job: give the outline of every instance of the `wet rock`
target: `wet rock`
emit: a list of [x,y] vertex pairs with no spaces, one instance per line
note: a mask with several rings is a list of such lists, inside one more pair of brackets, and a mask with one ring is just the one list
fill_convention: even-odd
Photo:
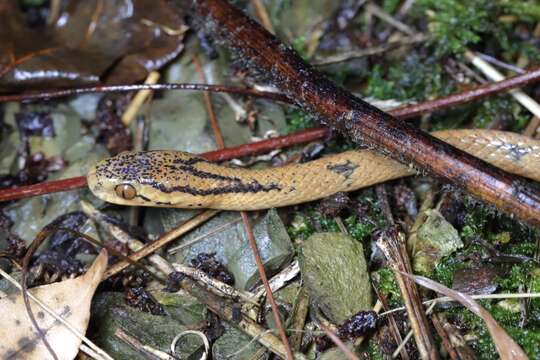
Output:
[[362,244],[355,241],[347,235],[340,233],[316,233],[311,236],[302,244],[300,257],[301,271],[304,282],[311,299],[317,304],[326,316],[336,324],[340,324],[359,311],[371,309],[372,304],[371,287]]
[[425,220],[410,237],[408,243],[409,248],[412,249],[413,259],[413,267],[414,271],[422,274],[430,274],[443,257],[448,255],[460,248],[464,246],[456,229],[448,222],[444,218],[437,210],[431,209],[418,216],[424,216]]
[[[116,331],[121,330],[145,344],[163,351],[168,351],[173,338],[179,333],[185,330],[193,322],[185,322],[176,316],[171,315],[171,311],[176,307],[183,307],[179,304],[164,306],[166,315],[153,315],[149,313],[140,311],[125,304],[122,293],[100,293],[94,300],[92,311],[91,325],[94,341],[115,359],[129,359],[140,358],[140,354],[116,336]],[[190,344],[183,344],[177,347],[177,351],[182,358],[186,358],[200,350],[199,342],[194,342]],[[200,304],[191,304],[191,312],[199,314],[198,322],[204,320],[204,314]]]
[[[256,284],[259,278],[252,251],[248,243],[243,224],[237,212],[223,212],[196,230],[183,237],[181,242],[174,243],[172,247],[178,246],[183,242],[189,242],[195,238],[201,240],[173,255],[171,261],[189,264],[194,259],[201,253],[215,253],[215,259],[221,263],[234,275],[235,287],[242,289],[247,289]],[[283,265],[288,263],[292,257],[293,253],[292,243],[282,222],[275,210],[269,210],[266,215],[256,219],[252,219],[253,230],[260,254],[267,271],[271,274],[280,270]],[[166,231],[171,229],[165,227]]]
[[[261,351],[262,347],[258,342],[253,342],[251,337],[234,328],[231,327],[212,345],[212,358],[215,360],[226,360],[230,359],[245,360],[253,359],[255,355]],[[255,357],[258,359],[264,359],[268,358],[268,354],[261,357],[259,356]]]

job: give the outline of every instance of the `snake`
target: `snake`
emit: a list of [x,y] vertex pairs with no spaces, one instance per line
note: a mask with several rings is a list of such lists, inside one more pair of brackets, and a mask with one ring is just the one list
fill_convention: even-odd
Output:
[[[359,149],[326,156],[307,162],[259,169],[230,167],[210,162],[199,156],[179,151],[160,150],[139,152],[124,152],[96,163],[87,174],[88,185],[93,194],[104,201],[121,205],[184,208],[203,208],[223,210],[256,210],[293,205],[324,198],[338,192],[348,192],[390,180],[417,174],[417,170],[412,166],[407,166],[372,150]],[[432,132],[432,135],[458,148],[508,172],[540,182],[540,141],[515,133],[493,130],[467,129]]]

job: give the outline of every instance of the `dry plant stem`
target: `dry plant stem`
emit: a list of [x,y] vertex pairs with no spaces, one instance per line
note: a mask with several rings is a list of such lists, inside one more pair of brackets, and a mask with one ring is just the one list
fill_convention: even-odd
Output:
[[[526,298],[531,299],[536,298],[540,298],[540,293],[504,293],[502,294],[497,294],[475,295],[470,295],[470,298],[474,300],[500,299],[521,299]],[[435,303],[455,302],[456,300],[446,296],[442,297],[435,298],[431,300],[423,301],[422,304],[426,306]],[[379,315],[382,316],[386,316],[395,312],[407,310],[405,307],[398,307],[384,312]]]
[[[144,247],[144,243],[127,232],[121,227],[115,224],[111,223],[110,219],[104,214],[93,207],[89,202],[81,201],[81,207],[83,212],[91,219],[96,222],[108,233],[116,240],[123,244],[127,245],[131,251],[137,251]],[[164,274],[167,275],[175,269],[163,258],[157,254],[151,254],[149,260],[155,267]],[[142,266],[139,263],[130,261],[129,257],[122,255],[121,259],[128,262],[132,265],[137,264],[137,266]],[[153,271],[143,267],[144,270],[154,275],[160,282],[164,280],[157,275],[153,273]],[[108,249],[110,247],[103,246]]]
[[[151,90],[139,90],[133,98],[124,113],[121,118],[124,125],[127,126],[132,122],[139,110],[139,109],[146,100],[152,93]],[[156,71],[152,71],[147,77],[144,84],[156,84],[160,77],[160,73]]]
[[423,34],[418,34],[396,41],[392,41],[379,45],[364,49],[358,50],[347,51],[334,55],[318,59],[312,63],[316,66],[327,65],[365,57],[380,54],[404,46],[413,45],[425,42],[429,38]]
[[[445,179],[449,182],[467,191],[479,199],[494,205],[502,211],[512,214],[532,224],[540,224],[540,192],[523,184],[512,176],[484,162],[433,137],[405,122],[401,121],[361,100],[324,77],[303,61],[293,50],[282,43],[235,7],[225,0],[207,0],[205,1],[190,1],[192,12],[208,30],[224,39],[239,55],[260,72],[267,74],[278,88],[282,90],[302,108],[315,114],[329,126],[349,135],[355,142],[369,145],[406,164],[412,163],[420,168]],[[179,2],[185,5],[185,0]]]
[[[222,149],[225,148],[224,140],[221,132],[219,126],[217,119],[214,112],[209,92],[207,91],[203,91],[203,97],[204,101],[210,120],[210,122],[218,149]],[[206,81],[204,72],[202,68],[201,64],[197,56],[193,56],[193,62],[200,79],[204,82]]]
[[[501,81],[505,79],[504,75],[503,75],[496,69],[484,60],[471,51],[466,51],[465,56],[473,65],[479,69],[490,79],[496,81]],[[519,89],[514,89],[509,92],[518,102],[536,116],[540,118],[540,105],[536,101]]]
[[409,259],[403,236],[395,228],[391,228],[381,233],[377,241],[377,245],[383,252],[387,258],[390,266],[393,270],[407,311],[409,320],[414,334],[418,350],[422,359],[439,359],[436,346],[431,335],[429,324],[422,305],[418,289],[415,283],[410,280],[403,277],[400,272],[408,273],[412,273]]
[[[155,241],[147,245],[129,256],[130,259],[135,262],[151,254],[160,248],[184,234],[199,226],[201,224],[216,215],[220,211],[210,210],[206,210],[186,221],[174,229],[166,233]],[[128,267],[130,263],[122,260],[112,266],[105,271],[104,278],[105,279],[118,273]]]
[[86,176],[81,176],[72,178],[52,181],[8,189],[0,190],[0,202],[35,196],[45,194],[74,190],[83,188],[87,186]]
[[[406,343],[410,340],[413,335],[413,330],[409,330],[402,342],[399,345],[392,355],[392,358],[396,358],[405,347]],[[437,303],[433,302],[435,303],[430,304],[426,311],[426,315],[430,315],[437,304]]]
[[293,350],[297,351],[300,349],[302,341],[304,325],[309,311],[309,296],[305,289],[301,288],[297,296],[292,313],[291,318],[290,325],[290,329],[293,331],[290,336],[290,343]]
[[[300,273],[300,269],[299,262],[295,260],[285,268],[271,278],[268,283],[273,292],[274,292],[284,287],[288,281],[292,280],[295,277]],[[263,284],[252,290],[253,296],[253,300],[257,302],[260,301],[266,292],[266,288]]]
[[[389,316],[388,321],[391,334],[397,346],[398,345],[404,342],[400,332],[396,321],[394,316]],[[388,305],[387,300],[383,294],[377,291],[376,290],[376,294],[378,298],[378,303],[380,303],[385,311],[389,309]],[[404,346],[399,352],[401,356],[402,360],[409,360],[408,354]]]
[[261,21],[264,26],[270,33],[275,34],[275,30],[274,29],[267,11],[264,4],[262,0],[251,0],[251,2],[255,8],[257,15]]
[[463,92],[452,94],[446,97],[423,102],[417,104],[401,107],[389,112],[394,116],[403,119],[414,117],[424,113],[445,109],[458,105],[481,99],[504,91],[536,82],[540,80],[540,66],[523,74],[512,77],[505,80],[489,83]]
[[167,353],[144,344],[138,339],[126,333],[122,328],[118,328],[115,332],[115,336],[127,344],[136,351],[144,358],[154,358],[162,360],[172,360],[176,359]]
[[442,323],[437,314],[436,314],[431,317],[433,325],[439,336],[442,340],[442,344],[447,352],[449,357],[453,360],[458,360],[475,359],[473,358],[465,357],[461,357],[453,346],[448,333],[444,328]]
[[254,255],[260,277],[266,289],[266,294],[272,308],[273,317],[279,332],[280,337],[286,349],[288,360],[292,360],[294,359],[292,351],[279,315],[279,311],[275,302],[272,291],[268,283],[268,279],[258,250],[249,218],[246,212],[241,212],[242,219],[246,230],[248,241]]
[[219,296],[228,298],[234,301],[241,300],[247,303],[257,306],[259,303],[253,300],[251,294],[245,291],[239,290],[229,285],[211,277],[201,270],[181,264],[175,263],[173,265],[174,270],[182,273],[197,281],[200,285],[204,285],[210,291]]

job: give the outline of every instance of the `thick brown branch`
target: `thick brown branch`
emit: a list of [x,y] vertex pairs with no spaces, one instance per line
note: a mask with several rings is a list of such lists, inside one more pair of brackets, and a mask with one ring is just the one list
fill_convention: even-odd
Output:
[[466,190],[478,198],[520,218],[532,224],[540,224],[540,193],[533,189],[522,184],[510,175],[427,134],[407,123],[399,120],[356,97],[320,74],[305,62],[289,47],[285,45],[238,9],[224,0],[206,0],[204,1],[190,1],[192,12],[211,33],[221,37],[252,67],[256,67],[259,73],[265,73],[271,81],[302,108],[316,115],[329,126],[339,130],[351,137],[356,142],[369,145],[404,163],[412,163],[422,169],[444,178],[449,182]]

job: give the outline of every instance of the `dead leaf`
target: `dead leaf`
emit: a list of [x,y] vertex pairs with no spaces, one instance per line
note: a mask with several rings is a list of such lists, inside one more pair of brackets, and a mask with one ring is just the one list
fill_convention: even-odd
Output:
[[[91,300],[107,266],[107,252],[103,249],[86,274],[79,277],[48,285],[33,288],[28,291],[48,306],[56,313],[68,321],[81,333],[85,333],[89,321]],[[0,359],[52,359],[51,355],[29,320],[21,292],[0,299],[0,322],[2,326],[0,330]],[[30,300],[35,317],[41,329],[46,333],[46,337],[59,359],[73,359],[77,354],[82,341],[65,327],[37,305],[34,301]]]
[[496,321],[487,310],[482,307],[472,298],[465,294],[448,288],[443,285],[425,277],[412,275],[401,272],[405,276],[409,277],[422,286],[447,296],[460,303],[475,314],[483,319],[486,325],[501,359],[506,360],[529,359],[522,349],[506,332]]
[[130,83],[146,78],[148,72],[160,68],[179,54],[183,48],[183,36],[186,29],[180,9],[166,0],[113,0],[63,1],[63,7],[56,22],[43,28],[32,28],[27,26],[15,0],[2,0],[0,4],[0,22],[2,30],[0,34],[0,91],[18,91],[39,88],[63,87],[89,85],[104,83]]

